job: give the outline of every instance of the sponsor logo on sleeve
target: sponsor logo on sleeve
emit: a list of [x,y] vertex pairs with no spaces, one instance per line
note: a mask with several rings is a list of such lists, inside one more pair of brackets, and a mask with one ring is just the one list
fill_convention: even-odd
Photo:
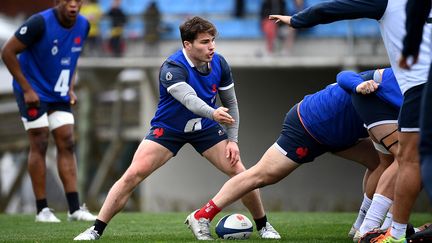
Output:
[[23,26],[22,28],[21,26],[19,33],[22,35],[26,34],[28,29],[28,27],[27,26]]
[[165,76],[166,80],[168,81],[172,80],[173,76],[171,72],[167,72]]

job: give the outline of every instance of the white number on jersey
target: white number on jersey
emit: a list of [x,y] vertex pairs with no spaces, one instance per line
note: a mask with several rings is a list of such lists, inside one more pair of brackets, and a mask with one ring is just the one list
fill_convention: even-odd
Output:
[[59,77],[54,88],[55,93],[56,92],[60,92],[61,97],[62,96],[66,96],[68,94],[69,88],[69,84],[70,70],[66,69],[63,69],[61,72]]
[[190,132],[192,132],[197,131],[202,129],[202,125],[201,122],[202,118],[196,118],[189,120],[186,124],[184,130],[185,133]]

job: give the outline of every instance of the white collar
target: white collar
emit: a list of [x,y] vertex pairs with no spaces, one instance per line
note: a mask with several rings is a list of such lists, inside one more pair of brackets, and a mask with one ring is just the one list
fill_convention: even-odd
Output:
[[185,58],[190,66],[192,67],[196,67],[195,66],[191,60],[189,58],[186,53],[185,49],[183,48],[182,50],[183,54],[185,57]]

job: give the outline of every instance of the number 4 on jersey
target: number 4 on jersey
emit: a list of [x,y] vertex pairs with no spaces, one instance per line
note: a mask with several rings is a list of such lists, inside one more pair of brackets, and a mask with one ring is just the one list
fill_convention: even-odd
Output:
[[61,71],[61,72],[54,88],[55,93],[56,92],[60,92],[61,97],[62,96],[66,96],[67,95],[69,90],[69,86],[70,70],[66,69],[65,69]]

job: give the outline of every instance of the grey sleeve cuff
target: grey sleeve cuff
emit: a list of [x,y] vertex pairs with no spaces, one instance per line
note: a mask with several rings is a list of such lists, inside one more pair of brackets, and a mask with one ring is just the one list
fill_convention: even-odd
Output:
[[228,126],[225,126],[227,133],[228,139],[231,141],[238,142],[238,138],[239,124],[240,120],[239,115],[238,103],[236,97],[234,86],[233,86],[228,89],[219,90],[219,95],[223,106],[229,109],[228,113],[231,115],[236,122],[232,125]]
[[189,110],[195,114],[209,119],[213,120],[213,114],[215,109],[210,106],[198,97],[194,89],[190,85],[185,82],[180,82],[175,84],[168,87],[167,90],[172,96],[182,104]]

